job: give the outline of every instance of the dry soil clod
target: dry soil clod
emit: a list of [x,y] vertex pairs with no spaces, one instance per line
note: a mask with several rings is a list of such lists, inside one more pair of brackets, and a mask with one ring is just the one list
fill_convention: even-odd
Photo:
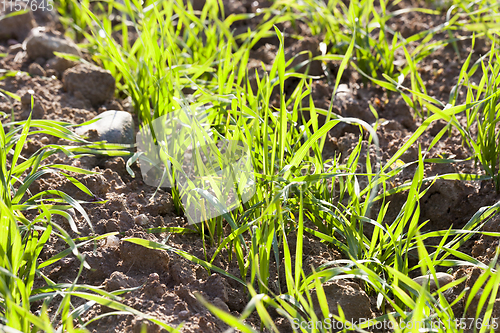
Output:
[[[33,13],[29,11],[23,14],[13,16],[6,18],[0,20],[0,40],[14,39],[18,41],[23,41],[30,32],[31,29],[36,26]],[[14,1],[6,1],[4,2],[0,2],[0,17],[12,13],[11,9],[14,9]]]
[[[330,314],[339,315],[338,310],[338,304],[342,309],[346,319],[357,323],[361,320],[366,320],[374,318],[374,314],[370,307],[370,300],[367,294],[361,289],[359,285],[353,282],[342,280],[329,282],[322,285],[326,297]],[[316,310],[316,314],[321,318],[321,309],[315,292],[313,292],[314,309]]]
[[85,64],[81,64],[65,71],[63,77],[63,85],[65,90],[76,95],[77,93],[90,102],[93,106],[97,106],[109,100],[113,97],[115,88],[115,80],[110,72],[99,67]]

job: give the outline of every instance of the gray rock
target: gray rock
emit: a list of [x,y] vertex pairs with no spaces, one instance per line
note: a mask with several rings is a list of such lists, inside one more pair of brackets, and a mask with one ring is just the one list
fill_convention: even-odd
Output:
[[[420,276],[413,279],[413,281],[419,284],[420,285],[429,285],[431,293],[432,292],[436,290],[437,290],[437,285],[433,275],[428,275],[424,276]],[[440,272],[437,272],[436,275],[437,281],[439,285],[440,288],[450,283],[454,280],[453,276],[449,274]]]
[[81,93],[83,97],[90,101],[93,106],[96,106],[112,98],[114,93],[115,85],[115,80],[110,72],[99,67],[85,64],[81,64],[65,71],[63,77],[63,86],[65,90],[74,94],[77,92]]
[[193,7],[194,10],[201,11],[204,7],[206,1],[202,0],[182,0],[183,4],[186,5],[189,1]]
[[80,56],[82,55],[78,47],[74,42],[57,32],[46,32],[43,28],[32,29],[31,35],[26,40],[24,46],[30,58],[35,59],[41,57],[47,59],[54,57],[54,52],[66,53]]
[[56,78],[58,74],[55,70],[51,69],[47,69],[46,72],[46,76],[48,77],[52,77]]
[[[33,27],[36,26],[33,14],[30,10],[29,12],[22,14],[2,19],[0,19],[0,40],[6,40],[12,38],[22,42],[28,35]],[[0,3],[0,18],[5,15],[11,13],[11,7],[13,12],[15,3],[13,2],[8,2]]]
[[90,140],[95,141],[107,141],[108,143],[129,144],[134,144],[134,123],[130,113],[123,111],[117,111],[113,110],[111,111],[105,111],[93,119],[99,119],[91,124],[78,127],[75,130],[76,134],[89,136]]

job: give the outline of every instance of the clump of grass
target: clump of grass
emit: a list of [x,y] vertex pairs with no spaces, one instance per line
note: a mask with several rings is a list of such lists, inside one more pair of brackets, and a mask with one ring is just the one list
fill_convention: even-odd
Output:
[[[64,122],[45,120],[32,120],[31,116],[25,121],[4,122],[0,128],[0,231],[0,303],[0,330],[8,332],[29,332],[35,330],[50,332],[63,331],[68,332],[85,332],[85,328],[74,328],[74,321],[87,311],[94,304],[106,305],[113,309],[137,315],[154,321],[169,331],[174,331],[171,327],[118,302],[118,293],[108,293],[96,288],[76,284],[83,269],[90,268],[79,251],[80,247],[113,234],[95,235],[73,239],[66,230],[54,221],[53,216],[58,215],[66,219],[73,232],[80,233],[74,220],[68,209],[74,209],[79,212],[93,230],[92,224],[83,207],[81,202],[74,199],[69,195],[59,190],[47,190],[37,193],[30,193],[30,187],[36,180],[45,175],[62,175],[83,192],[89,195],[92,202],[99,203],[88,188],[70,174],[96,174],[94,172],[68,165],[47,163],[47,158],[58,152],[64,152],[67,156],[75,158],[85,155],[99,153],[110,155],[125,155],[122,145],[117,145],[88,142],[74,134],[71,129],[74,125]],[[71,284],[60,284],[52,281],[42,273],[41,269],[55,263],[69,255],[75,255],[81,263],[77,278]],[[23,147],[30,137],[35,134],[48,135],[71,142],[74,145],[47,145],[30,156],[23,156]],[[44,261],[40,260],[40,255],[50,237],[57,237],[66,243],[68,248]],[[83,306],[74,307],[71,295],[88,300]],[[37,278],[46,281],[46,286],[34,290],[34,283]],[[20,101],[19,96],[3,90],[3,95]],[[32,312],[34,302],[41,302],[38,315]],[[50,318],[47,310],[51,306],[55,308]],[[55,300],[62,298],[58,305]]]
[[[84,32],[88,23],[90,22],[86,21],[86,16],[75,3],[69,0],[61,0],[56,7],[56,9],[60,16],[60,20],[63,25],[67,30],[67,34],[71,36],[75,40],[80,40],[83,36],[82,32]],[[82,0],[84,1],[79,1],[80,5],[88,8],[90,5],[90,1],[86,0]]]
[[[357,69],[365,75],[377,79],[383,74],[387,75],[394,79],[401,73],[405,75],[410,74],[419,77],[418,73],[413,66],[437,49],[455,40],[454,38],[437,41],[432,40],[436,34],[452,29],[456,17],[448,22],[405,38],[399,33],[392,30],[388,24],[390,20],[411,12],[417,12],[432,15],[440,15],[439,11],[422,8],[416,8],[394,9],[398,2],[380,1],[377,5],[372,1],[351,1],[347,4],[339,0],[331,0],[326,2],[306,1],[298,3],[291,3],[284,1],[277,1],[268,11],[272,12],[278,10],[290,14],[296,20],[301,20],[307,23],[313,34],[323,37],[323,41],[328,49],[335,53],[344,54],[353,39],[355,47],[352,56]],[[410,49],[410,44],[412,47],[405,59],[396,59],[401,55],[403,48]],[[322,57],[323,60],[337,60],[328,57]],[[399,61],[395,67],[395,60]]]
[[[43,265],[38,262],[38,257],[51,234],[56,234],[68,244],[75,255],[83,260],[74,242],[65,230],[51,222],[51,216],[57,214],[66,217],[73,228],[78,232],[71,216],[65,210],[75,208],[90,222],[80,203],[76,201],[63,192],[50,190],[29,196],[29,186],[42,175],[50,173],[58,173],[66,177],[85,192],[91,194],[85,186],[64,172],[90,173],[82,169],[61,165],[41,165],[42,161],[57,151],[62,150],[71,155],[86,150],[78,147],[48,147],[26,159],[22,157],[21,153],[28,136],[35,133],[40,133],[82,143],[87,143],[74,135],[69,128],[70,124],[28,118],[26,121],[3,124],[0,128],[0,223],[3,231],[0,243],[1,252],[0,267],[0,284],[1,306],[0,317],[4,325],[25,332],[30,330],[32,325],[46,331],[54,331],[46,313],[39,318],[30,312],[30,305],[38,293],[32,288],[36,274]],[[38,212],[37,217],[31,221],[25,218],[22,212],[27,210]],[[39,130],[29,131],[33,126]],[[11,129],[5,132],[4,128]]]
[[[361,139],[344,166],[335,158],[327,170],[322,155],[327,132],[341,121],[352,122],[357,120],[340,118],[328,110],[316,109],[312,100],[308,108],[302,107],[302,102],[311,93],[308,75],[294,73],[284,58],[283,35],[276,31],[280,44],[271,72],[256,77],[256,91],[252,91],[244,71],[249,48],[256,40],[246,41],[245,37],[259,38],[270,33],[270,26],[264,23],[257,32],[241,36],[244,45],[235,53],[233,39],[221,40],[208,35],[199,55],[190,57],[190,71],[182,71],[186,59],[181,57],[183,45],[195,37],[172,32],[167,29],[151,29],[145,21],[133,20],[140,37],[137,42],[150,59],[166,59],[169,66],[152,66],[157,60],[139,67],[140,60],[125,53],[140,47],[116,44],[110,37],[94,40],[112,61],[106,66],[115,66],[135,90],[135,99],[141,119],[147,123],[172,107],[185,107],[170,101],[162,87],[155,86],[155,93],[137,82],[146,78],[144,73],[153,73],[157,83],[170,77],[169,93],[183,101],[180,91],[188,83],[197,89],[189,102],[191,108],[208,108],[214,112],[208,119],[221,139],[241,140],[252,148],[253,163],[256,168],[257,191],[246,207],[205,222],[199,227],[204,240],[206,234],[217,249],[212,257],[202,260],[163,244],[154,244],[138,239],[127,240],[148,247],[170,250],[209,269],[231,277],[242,283],[249,278],[248,289],[265,327],[276,330],[264,307],[273,306],[288,318],[314,319],[315,315],[307,296],[308,290],[321,289],[320,284],[334,278],[355,277],[363,280],[367,291],[376,295],[382,310],[388,304],[396,311],[387,315],[406,320],[415,319],[405,309],[417,309],[417,316],[428,315],[421,311],[423,303],[430,302],[438,318],[452,318],[447,305],[424,292],[418,296],[409,295],[402,287],[413,283],[405,276],[412,270],[428,267],[433,273],[438,266],[452,266],[460,263],[447,258],[452,254],[471,264],[473,260],[458,249],[482,224],[480,213],[464,228],[471,233],[456,231],[421,233],[419,200],[426,192],[422,185],[437,179],[460,179],[467,176],[454,174],[424,179],[422,155],[419,151],[418,167],[413,181],[378,195],[370,195],[380,185],[385,192],[385,182],[410,164],[394,167],[399,158],[422,134],[433,121],[440,119],[450,120],[458,113],[471,109],[472,105],[461,105],[450,108],[428,96],[417,70],[417,62],[447,41],[426,44],[443,26],[402,41],[395,33],[390,45],[385,30],[379,31],[379,39],[373,39],[373,22],[383,27],[392,14],[387,13],[383,2],[382,16],[370,2],[352,2],[348,8],[332,0],[325,8],[308,3],[292,7],[301,15],[285,10],[286,15],[297,19],[314,18],[309,22],[316,32],[333,27],[333,23],[344,22],[350,34],[335,29],[327,30],[329,38],[344,41],[347,51],[343,56],[327,54],[320,59],[343,59],[335,83],[336,89],[345,68],[350,64],[379,84],[391,90],[412,93],[414,98],[404,95],[405,100],[416,109],[418,104],[430,110],[428,118],[401,149],[384,164],[371,165],[370,157],[366,159],[365,175],[358,171],[362,147]],[[329,263],[308,276],[303,275],[302,258],[304,232],[338,248],[348,259],[349,263]],[[285,289],[275,296],[270,290],[268,266],[281,262],[281,254],[286,265]],[[224,247],[236,256],[240,269],[240,277],[232,276],[211,264]],[[408,190],[408,200],[394,221],[386,221],[387,195]],[[148,11],[149,19],[157,23],[175,12],[180,17],[190,16],[190,9],[180,7],[161,7],[164,11]],[[408,65],[394,78],[393,60],[395,48],[403,47]],[[435,236],[445,236],[432,255],[426,254],[424,241]],[[285,81],[293,76],[300,81],[290,97],[284,94]],[[242,322],[206,305],[220,317],[247,331]],[[374,200],[383,200],[382,207],[376,219],[370,218],[369,211]],[[328,180],[342,184],[340,195],[334,197],[328,188]],[[417,248],[421,261],[417,266],[410,266],[410,253]],[[149,40],[173,40],[164,52]],[[211,43],[223,46],[210,57],[202,56]],[[421,38],[426,42],[411,53],[405,46]],[[271,93],[274,89],[279,92],[279,107],[270,107]],[[169,107],[157,109],[148,103],[152,96]],[[289,248],[288,239],[292,230],[297,236],[296,248]],[[221,233],[223,219],[233,227],[228,236]],[[404,88],[401,77],[410,74],[412,88]],[[364,235],[363,226],[367,222],[375,228],[370,236]],[[225,23],[215,17],[201,16],[219,27]],[[96,26],[110,36],[110,30],[93,16]],[[366,187],[360,187],[359,177],[367,177],[370,181]],[[203,26],[204,22],[193,17],[193,27]],[[284,3],[277,3],[265,16],[282,7]],[[130,59],[130,68],[144,69],[130,72],[124,59]],[[380,69],[388,82],[377,79]],[[306,227],[306,220],[313,223],[317,229]],[[178,21],[178,31],[182,31],[185,22]],[[323,124],[319,123],[319,115],[327,117]],[[143,7],[135,7],[138,13],[144,13]],[[322,302],[322,310],[328,309],[328,305]],[[356,121],[368,130],[369,125]],[[241,238],[248,233],[248,242]],[[134,15],[128,5],[128,15]],[[177,40],[184,41],[179,48]],[[344,197],[348,202],[340,204]]]
[[[462,68],[459,81],[456,86],[453,102],[457,100],[458,91],[464,86],[467,90],[465,104],[474,104],[474,106],[466,111],[466,116],[467,122],[465,127],[456,124],[468,146],[471,148],[475,161],[480,163],[487,175],[491,177],[495,184],[498,193],[500,190],[500,172],[499,168],[500,156],[500,131],[499,127],[500,117],[500,108],[498,104],[500,97],[498,90],[500,83],[499,75],[500,71],[500,67],[498,64],[498,50],[493,42],[492,48],[489,53],[479,58],[477,62],[470,65],[471,54],[467,59]],[[482,74],[481,78],[478,84],[474,82],[472,77],[479,69]]]
[[[384,315],[364,325],[362,330],[383,319],[395,323],[424,321],[426,329],[432,329],[430,318],[453,324],[456,317],[443,294],[449,285],[433,293],[416,285],[407,275],[414,270],[436,274],[436,269],[467,265],[485,268],[491,277],[486,288],[493,290],[499,275],[492,264],[488,267],[461,251],[461,246],[481,229],[486,220],[498,211],[498,204],[480,209],[461,230],[422,232],[425,222],[420,221],[420,200],[427,190],[425,186],[438,179],[459,180],[478,180],[478,175],[450,174],[424,178],[425,153],[419,148],[417,161],[405,164],[398,160],[419,138],[433,121],[442,119],[460,128],[479,159],[498,180],[492,144],[498,141],[496,98],[497,69],[492,55],[488,65],[480,63],[485,75],[478,86],[470,84],[471,71],[462,70],[460,81],[468,88],[467,103],[459,105],[453,95],[448,106],[429,96],[418,73],[418,61],[454,39],[429,42],[436,33],[453,28],[459,17],[454,15],[446,24],[404,39],[386,26],[387,20],[404,12],[391,10],[387,1],[381,1],[379,8],[371,1],[351,1],[347,7],[342,1],[330,0],[327,4],[308,1],[296,4],[277,2],[268,10],[262,11],[264,21],[255,31],[232,37],[230,24],[250,15],[223,17],[218,1],[208,1],[201,12],[175,2],[131,1],[109,2],[102,12],[118,12],[122,21],[114,26],[107,16],[95,13],[74,0],[64,5],[71,10],[75,29],[88,39],[95,58],[118,79],[118,90],[132,97],[139,118],[146,126],[173,109],[204,110],[215,142],[227,140],[243,141],[251,150],[251,159],[255,168],[256,194],[241,207],[195,226],[202,238],[205,252],[208,246],[216,247],[214,254],[201,259],[168,245],[131,237],[124,240],[151,248],[167,250],[246,285],[250,297],[248,305],[239,318],[223,312],[200,299],[217,317],[245,332],[254,331],[243,322],[256,309],[263,327],[278,331],[269,312],[270,307],[292,322],[315,321],[319,318],[310,294],[317,293],[321,312],[325,317],[331,310],[322,292],[322,284],[333,279],[359,279],[368,293],[376,297],[378,308]],[[347,119],[315,107],[311,95],[312,78],[290,67],[294,59],[285,60],[284,35],[272,25],[287,19],[307,21],[314,34],[325,33],[325,41],[337,54],[325,53],[319,60],[342,60],[334,81],[335,92],[345,69],[350,65],[378,85],[401,94],[409,105],[422,112],[427,109],[426,119],[401,148],[386,161],[371,157],[362,137],[369,137],[368,144],[377,145],[377,138],[371,126],[357,119]],[[61,287],[49,282],[50,287],[32,292],[57,292],[65,297],[58,312],[63,318],[63,329],[72,330],[72,323],[87,307],[99,303],[120,311],[143,315],[118,303],[116,296],[93,288],[78,286],[74,285]],[[323,153],[328,131],[341,122],[359,125],[362,134],[350,155],[324,159]],[[246,68],[250,51],[260,39],[269,36],[277,36],[280,42],[271,71],[255,75],[254,90]],[[306,234],[341,251],[345,259],[324,264],[308,275],[304,273],[303,238]],[[238,260],[239,276],[232,275],[212,264],[224,249]],[[386,215],[391,194],[404,192],[407,200],[394,220],[389,221]],[[40,207],[48,229],[51,205],[47,209],[41,196],[57,194],[46,191],[15,207]],[[386,182],[411,165],[418,166],[412,180],[388,190]],[[285,279],[271,289],[270,265],[278,267],[282,261],[285,266]],[[398,47],[403,49],[407,65],[398,70],[392,64]],[[11,291],[10,305],[30,296],[26,289]],[[84,307],[71,311],[70,295],[88,300]],[[77,243],[57,228],[70,247],[68,254],[90,238]],[[467,113],[469,121],[467,128],[461,128],[457,120],[458,113]],[[483,304],[489,316],[496,296],[493,292]],[[285,85],[290,78],[298,82],[291,93],[285,94]],[[179,212],[183,206],[175,187],[172,192]],[[48,321],[26,316],[44,330]],[[8,313],[15,325],[22,319],[14,306],[15,314]],[[43,244],[44,234],[31,238],[30,244]],[[480,127],[481,136],[473,140],[472,125]],[[425,246],[426,242],[435,237],[441,239],[437,246]],[[431,143],[429,151],[445,133],[444,128]],[[403,86],[405,76],[410,76],[411,88]],[[19,238],[14,233],[12,247],[19,247]],[[139,38],[129,41],[132,26]],[[457,326],[447,325],[445,331],[458,332]],[[421,41],[421,45],[410,50],[410,42]],[[113,36],[117,31],[123,35],[120,43]],[[277,91],[279,98],[274,106],[270,103]],[[380,208],[373,217],[374,203],[380,203]],[[336,320],[347,322],[340,310]],[[465,291],[454,302],[465,301]],[[9,227],[17,223],[13,220],[4,220]],[[9,193],[10,184],[5,182],[4,193]],[[296,238],[295,248],[289,240],[293,234]],[[29,165],[40,164],[35,156]],[[192,93],[187,98],[183,93],[189,88]],[[23,192],[12,198],[22,200]],[[6,277],[19,275],[18,269]],[[366,233],[368,223],[374,231]],[[28,287],[33,283],[23,276]],[[39,266],[48,265],[59,256]],[[411,256],[419,261],[412,265]],[[36,251],[27,254],[36,258]],[[226,222],[231,228],[224,232]],[[397,328],[397,332],[411,331]],[[278,10],[283,16],[273,15]]]

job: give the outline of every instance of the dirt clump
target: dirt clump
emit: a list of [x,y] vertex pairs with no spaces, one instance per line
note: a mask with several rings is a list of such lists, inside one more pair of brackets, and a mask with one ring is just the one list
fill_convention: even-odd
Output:
[[[36,26],[36,24],[33,13],[29,10],[28,12],[0,19],[0,40],[4,40],[13,39],[19,41],[23,41],[30,32],[32,28]],[[0,17],[16,12],[16,7],[19,7],[19,1],[6,1],[1,3],[0,10]]]
[[28,71],[31,76],[46,76],[46,73],[42,66],[41,66],[37,63],[33,63],[29,65]]
[[64,71],[77,65],[77,63],[73,61],[58,57],[53,57],[53,58],[47,61],[45,65],[46,70],[51,70],[55,71],[58,78],[61,78]]
[[113,97],[115,86],[115,80],[111,73],[99,67],[85,64],[81,64],[64,71],[63,80],[64,89],[74,95],[87,100],[94,106],[96,106],[105,102]]
[[[45,114],[45,109],[39,98],[34,96],[32,92],[28,92],[21,96],[22,114],[22,118],[27,118],[31,113],[32,119],[42,119]],[[33,104],[32,102],[33,99]]]
[[[320,61],[311,61],[312,58],[320,55],[319,44],[319,37],[306,37],[294,43],[289,47],[285,49],[285,60],[287,61],[293,58],[290,68],[293,68],[297,66],[300,66],[296,72],[303,73],[308,69],[308,75],[318,76],[323,74],[323,72]],[[307,68],[309,65],[309,69]]]

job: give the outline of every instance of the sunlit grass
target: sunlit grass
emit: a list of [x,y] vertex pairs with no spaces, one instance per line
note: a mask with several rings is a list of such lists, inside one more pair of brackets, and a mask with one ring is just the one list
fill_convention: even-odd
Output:
[[[332,311],[322,292],[322,284],[333,279],[360,279],[367,294],[375,297],[382,316],[359,328],[369,330],[369,326],[387,319],[396,326],[404,322],[421,322],[430,330],[434,319],[446,323],[438,332],[460,332],[454,324],[457,319],[443,293],[453,285],[447,285],[432,293],[409,278],[411,272],[429,273],[460,266],[481,267],[486,273],[469,294],[466,290],[454,301],[470,303],[471,295],[481,287],[484,291],[481,303],[486,312],[485,321],[491,315],[499,277],[494,259],[489,267],[464,253],[461,246],[474,235],[480,234],[483,224],[498,211],[498,204],[480,209],[461,229],[423,232],[424,223],[420,219],[420,200],[435,180],[495,180],[498,188],[498,79],[497,50],[494,43],[489,54],[470,67],[471,56],[466,58],[458,81],[448,101],[440,101],[428,95],[419,71],[420,64],[441,47],[471,40],[473,36],[456,36],[458,28],[476,33],[476,38],[495,42],[498,25],[495,20],[498,9],[491,1],[467,2],[454,0],[443,24],[405,38],[388,27],[387,21],[411,10],[431,15],[443,15],[440,9],[395,9],[396,1],[358,1],[296,2],[276,1],[261,13],[224,16],[217,1],[208,1],[201,12],[174,1],[116,1],[92,3],[72,0],[61,2],[58,8],[74,38],[84,37],[93,58],[116,77],[119,96],[132,96],[134,109],[144,127],[173,110],[205,111],[215,143],[230,140],[240,141],[250,148],[250,158],[255,169],[256,191],[253,197],[239,208],[193,226],[203,240],[205,257],[201,259],[166,244],[131,238],[123,240],[151,248],[170,251],[207,269],[224,275],[246,286],[249,296],[247,308],[237,317],[214,307],[199,297],[200,301],[219,318],[242,331],[255,331],[244,321],[256,310],[264,328],[277,332],[270,308],[293,323],[319,320],[311,294],[316,293],[321,314],[325,317]],[[91,238],[76,242],[50,220],[51,213],[71,218],[60,206],[73,207],[85,214],[79,203],[60,193],[46,192],[22,201],[29,184],[48,170],[86,172],[65,166],[41,166],[40,162],[54,146],[18,165],[17,160],[30,127],[54,128],[54,123],[29,120],[25,123],[8,124],[9,132],[3,134],[1,156],[2,194],[1,221],[10,234],[1,239],[4,272],[2,313],[8,326],[25,332],[32,325],[49,332],[55,324],[43,313],[38,318],[29,312],[29,297],[43,291],[61,294],[62,330],[73,331],[73,320],[83,312],[71,309],[70,295],[87,299],[89,306],[97,303],[140,316],[145,316],[119,303],[115,296],[87,286],[49,284],[48,289],[31,291],[36,269],[35,261],[49,234],[55,233],[67,242],[70,251],[78,256],[78,247]],[[381,159],[375,130],[363,120],[339,117],[330,109],[317,109],[311,95],[313,78],[306,74],[313,59],[304,62],[305,73],[299,72],[285,56],[284,34],[276,26],[279,22],[305,21],[313,35],[322,36],[325,53],[313,60],[341,62],[336,72],[325,71],[335,93],[347,68],[357,70],[368,82],[401,95],[423,122],[398,151],[386,161]],[[487,175],[463,174],[425,175],[424,164],[436,161],[425,157],[449,129],[444,127],[426,149],[418,147],[418,159],[406,164],[399,159],[412,146],[416,146],[431,123],[443,120],[459,129],[474,158],[481,163]],[[349,156],[323,156],[328,131],[343,122],[359,127],[359,139]],[[344,259],[326,263],[305,275],[303,239],[306,235],[340,251]],[[271,69],[262,73],[249,73],[247,68],[250,51],[262,38],[275,36],[279,42]],[[215,259],[225,250],[238,261],[239,275],[235,276],[214,265]],[[255,30],[233,37],[231,24],[256,16],[263,18]],[[403,192],[407,199],[393,221],[387,218],[391,195]],[[270,266],[278,267],[282,261],[285,266],[285,279],[278,282],[277,290],[270,287]],[[410,166],[416,167],[413,178],[389,189],[388,182]],[[81,142],[85,146],[63,147],[70,155],[94,152],[100,147]],[[39,210],[39,218],[29,222],[17,213],[27,208]],[[174,186],[172,194],[178,213],[183,214],[182,193]],[[55,134],[78,142],[64,124],[57,124]],[[42,196],[59,194],[59,206],[51,206]],[[28,260],[23,263],[15,249],[26,247]],[[483,71],[482,81],[474,83],[470,80],[475,71]],[[285,92],[285,85],[293,79],[295,83],[293,92]],[[457,98],[459,89],[467,90],[466,101]],[[400,66],[393,66],[397,54],[405,56]],[[466,116],[467,126],[459,125],[458,116]],[[438,246],[425,246],[433,238],[439,239]],[[32,170],[22,183],[16,183],[28,170]],[[436,36],[444,33],[449,39],[434,40]],[[254,74],[256,83],[253,90],[249,77]],[[114,23],[108,18],[112,14],[121,19]],[[142,160],[137,153],[128,163]],[[366,147],[372,145],[377,153],[372,155]],[[296,331],[328,331],[322,329],[300,329]],[[208,256],[208,248],[215,248],[212,257]],[[395,328],[396,332],[417,331]],[[79,189],[91,195],[82,184]],[[149,318],[169,330],[168,326]],[[295,247],[289,240],[296,237]],[[7,156],[12,159],[8,169]]]

